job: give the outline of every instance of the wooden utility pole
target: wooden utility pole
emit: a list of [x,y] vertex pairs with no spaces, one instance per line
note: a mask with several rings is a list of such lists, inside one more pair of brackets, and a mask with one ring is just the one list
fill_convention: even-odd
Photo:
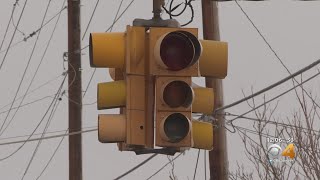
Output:
[[[82,94],[81,71],[81,57],[80,22],[80,0],[68,0],[68,63],[68,79],[69,87],[68,91],[69,99],[69,132],[81,131],[82,111]],[[82,180],[82,142],[81,134],[77,135],[69,136],[69,180]]]
[[[219,111],[221,112],[213,118],[218,119],[213,124],[220,128],[215,128],[213,138],[214,136],[213,143],[214,147],[212,151],[209,152],[210,174],[210,180],[228,180],[228,163],[227,152],[226,135],[226,131],[224,127],[225,121],[223,116],[223,112]],[[214,40],[219,41],[220,39],[219,31],[218,12],[217,2],[210,0],[202,0],[202,6],[203,28],[203,35],[204,39],[209,40]],[[214,103],[214,107],[218,108],[223,106],[223,93],[222,80],[218,79],[210,78],[206,78],[206,86],[214,89],[215,94]]]

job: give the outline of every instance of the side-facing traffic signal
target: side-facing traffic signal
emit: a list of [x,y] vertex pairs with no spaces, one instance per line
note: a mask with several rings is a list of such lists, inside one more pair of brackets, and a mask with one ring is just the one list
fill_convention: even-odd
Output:
[[[90,38],[90,63],[92,67],[101,68],[109,68],[110,74],[115,81],[113,82],[98,83],[97,94],[97,104],[99,110],[121,107],[125,109],[123,114],[100,114],[98,117],[98,138],[100,142],[107,143],[115,142],[120,143],[125,143],[129,145],[152,147],[153,149],[153,131],[148,137],[146,133],[150,133],[150,128],[152,124],[146,122],[146,113],[149,108],[146,103],[145,90],[145,28],[141,27],[135,27],[127,26],[126,32],[122,33],[91,33]],[[124,74],[119,74],[120,71]]]

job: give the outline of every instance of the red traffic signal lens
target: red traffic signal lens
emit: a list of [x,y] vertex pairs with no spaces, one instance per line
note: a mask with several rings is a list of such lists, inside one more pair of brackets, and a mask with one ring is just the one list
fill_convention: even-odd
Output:
[[189,119],[185,116],[183,114],[177,113],[175,113],[170,115],[165,119],[164,126],[163,125],[165,135],[169,141],[169,142],[174,143],[178,142],[185,138],[188,134],[190,130],[190,126]]
[[200,43],[196,37],[192,34],[188,32],[184,31],[176,31],[168,34],[164,37],[161,43],[160,48],[160,56],[163,63],[166,66],[168,70],[177,71],[181,70],[190,66],[197,62],[200,56],[201,52],[201,47]]
[[163,99],[166,104],[170,107],[172,108],[183,107],[188,107],[192,104],[193,98],[193,91],[192,89],[186,82],[182,81],[173,81],[168,84],[165,87],[163,91]]

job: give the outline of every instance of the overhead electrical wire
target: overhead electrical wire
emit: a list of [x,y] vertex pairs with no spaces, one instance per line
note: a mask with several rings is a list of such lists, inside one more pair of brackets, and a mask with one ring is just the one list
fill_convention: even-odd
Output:
[[193,180],[197,179],[196,178],[196,176],[198,164],[200,154],[200,150],[199,148],[197,156],[195,169],[194,172]]
[[15,13],[16,6],[19,0],[16,0],[16,1],[13,5],[12,11],[10,17],[5,31],[4,36],[1,43],[0,48],[0,52],[2,48],[8,32],[10,25],[11,20],[13,17],[14,11]]
[[[51,83],[59,78],[63,76],[63,74],[60,75],[55,77],[42,84],[35,88],[30,91],[27,95],[28,95],[34,92],[39,89],[40,89],[46,85],[50,84]],[[11,102],[1,107],[0,110],[1,110],[8,106],[12,103],[13,103],[15,102]],[[17,98],[16,101],[22,98],[24,96],[21,96]],[[2,111],[0,114],[3,113]]]
[[[62,143],[66,136],[63,136],[58,144],[58,145],[51,156],[49,160],[46,164],[45,166],[39,175],[36,179],[37,180],[39,179],[48,167],[52,161],[54,157],[59,149]],[[65,134],[67,134],[68,130],[67,131],[66,129]]]
[[[61,10],[55,23],[54,27],[52,31],[49,39],[47,43],[44,51],[41,58],[39,63],[38,64],[35,71],[34,72],[31,80],[24,94],[22,99],[19,104],[18,107],[11,118],[9,122],[5,128],[1,133],[0,131],[0,137],[3,133],[11,123],[15,117],[19,110],[29,91],[32,85],[39,70],[44,60],[45,56],[47,52],[51,42],[54,34],[55,32],[60,19],[62,11],[65,7],[64,5],[65,5],[66,0],[64,0],[62,5]],[[41,27],[43,27],[43,21],[42,23]],[[31,55],[29,61],[30,61],[32,57]],[[40,30],[38,35],[39,36],[40,34]],[[43,20],[44,22],[45,16]],[[52,0],[48,1],[51,2],[51,1]],[[37,38],[38,40],[38,37]]]
[[[290,124],[283,123],[269,120],[265,120],[261,119],[248,117],[244,116],[242,116],[239,118],[244,119],[257,122],[263,122],[267,124],[272,124],[278,126],[280,126],[288,128],[292,128],[299,129],[303,132],[308,133],[307,131],[313,131],[313,132],[318,133],[320,134],[320,131],[318,130],[311,129],[303,127]],[[226,113],[225,116],[234,116],[238,117],[240,116],[235,114],[230,113]],[[306,131],[302,131],[305,130],[306,130]]]
[[[123,1],[124,0],[121,0],[121,1],[119,5],[115,16],[112,24],[110,27],[110,31],[108,32],[112,32],[113,27],[116,22],[116,20],[118,16],[118,14],[121,8]],[[94,76],[96,72],[96,68],[95,67],[93,72],[94,73],[92,73],[88,83],[84,92],[83,97],[84,98],[88,90]],[[91,18],[90,20],[87,27],[88,28],[91,21]],[[95,8],[92,14],[92,17],[94,13],[96,9]],[[84,33],[84,35],[83,38],[85,35]]]
[[185,153],[182,153],[178,154],[174,159],[173,157],[172,161],[168,162],[165,164],[158,170],[146,179],[147,180],[151,179],[153,177],[161,171],[168,165],[172,162],[176,160],[178,158],[183,154]]
[[[41,138],[31,138],[31,136],[33,136],[34,132],[33,132],[30,137],[30,134],[29,137],[25,140],[12,141],[8,142],[0,143],[0,146],[4,145],[8,145],[17,144],[23,143],[23,145],[28,142],[38,141],[41,140],[52,139],[61,137],[66,136],[71,136],[85,133],[97,131],[99,129],[95,128],[93,129],[77,131],[71,133],[65,134],[60,134],[56,135],[48,136]],[[0,157],[0,160],[4,159],[3,158],[1,159]]]
[[[8,137],[0,138],[0,142],[1,141],[12,139],[15,139],[24,137],[28,137],[31,135],[19,135],[17,136],[12,136]],[[46,132],[45,135],[57,133],[68,131],[68,129],[63,129],[65,130],[59,130]],[[81,130],[90,129],[96,128],[97,130],[97,126],[88,126],[86,127],[82,127]],[[34,133],[33,136],[41,135],[44,133]]]
[[[45,96],[41,98],[39,98],[35,100],[28,102],[19,106],[13,107],[12,106],[12,110],[15,109],[31,105],[32,104],[42,101],[49,98],[55,98],[51,95],[46,95],[48,96]],[[9,111],[10,110],[7,110],[0,112],[0,114],[3,114]],[[53,95],[55,95],[54,93]]]
[[130,169],[130,170],[119,176],[114,179],[114,180],[118,180],[124,177],[137,169],[148,162],[149,161],[158,155],[159,154],[154,154],[152,155],[145,160],[134,167]]
[[[289,74],[289,75],[293,75],[292,74],[275,50],[274,50],[270,44],[254,23],[249,16],[238,2],[239,1],[235,0],[235,2],[242,12],[246,17],[258,33],[263,40],[267,45],[269,49],[270,49],[281,64],[286,70]],[[320,108],[320,105],[316,102],[314,100],[301,85],[300,87],[307,95],[314,104],[319,108]],[[293,76],[292,81],[294,87],[295,83],[295,82],[299,84],[299,83]],[[296,90],[297,89],[294,89],[296,94],[298,94]]]
[[22,34],[22,36],[25,36],[25,33],[20,30],[19,29],[15,24],[14,21],[14,14],[11,19],[12,24],[14,27],[15,28],[16,28],[18,32]]
[[[113,27],[113,26],[124,14],[132,4],[135,0],[131,0],[131,1],[127,6],[122,12],[119,16],[115,21],[115,22],[110,25],[107,29],[107,30],[104,31],[107,32]],[[87,45],[85,46],[80,50],[83,50],[89,47],[89,45]]]
[[[26,5],[28,1],[29,0],[26,0],[24,4],[21,12],[17,23],[17,27],[19,26],[20,22],[24,12]],[[0,70],[1,70],[4,63],[6,59],[7,55],[9,51],[9,48],[6,50],[6,51],[4,56],[1,62],[0,66]],[[17,28],[15,28],[12,36],[8,46],[9,47],[10,47],[15,36],[17,29]],[[18,2],[17,0],[16,2]]]
[[[50,110],[53,104],[57,98],[59,94],[60,94],[64,83],[66,79],[67,75],[65,75],[63,80],[62,80],[61,84],[58,89],[55,97],[50,104],[43,116],[35,128],[26,140],[21,141],[17,142],[18,141],[9,143],[7,144],[11,144],[22,143],[17,149],[8,155],[4,157],[0,158],[0,161],[7,159],[12,156],[16,153],[28,142],[32,141],[36,141],[35,139],[31,139],[31,138],[39,127],[43,121]],[[42,139],[46,139],[44,138],[37,138],[37,140]],[[5,144],[4,142],[3,145]]]
[[[41,138],[43,138],[46,132],[50,125],[53,118],[60,103],[60,99],[58,102],[58,98],[57,98],[54,103],[54,104],[50,113],[47,121],[41,135]],[[42,142],[42,140],[39,140],[37,143],[36,147],[33,152],[31,157],[26,168],[22,177],[21,180],[23,180],[27,173],[36,155],[36,153],[37,153]]]
[[27,36],[25,37],[21,40],[14,43],[10,46],[9,45],[6,49],[2,50],[1,49],[0,47],[0,54],[4,52],[6,52],[6,50],[10,49],[23,42],[25,42],[29,39],[33,37],[43,28],[47,25],[60,14],[66,9],[67,9],[67,6],[66,6],[58,12],[52,17],[43,24],[44,25],[35,30]]
[[85,31],[83,35],[82,40],[82,42],[84,38],[90,25],[94,15],[96,11],[98,5],[100,1],[101,0],[97,0],[93,11],[91,15],[90,19],[86,27]]
[[[26,66],[23,73],[22,77],[20,81],[17,89],[13,99],[13,102],[15,101],[20,90],[22,83],[23,82],[26,75],[28,69],[31,62],[31,60],[35,51],[36,46],[38,42],[41,32],[41,28],[37,36],[36,40],[34,44],[30,55]],[[3,128],[9,116],[12,109],[14,103],[12,103],[10,106],[9,110],[5,118],[5,119],[0,128],[0,136],[4,133]],[[41,25],[40,28],[44,23],[45,19],[47,15],[48,10],[50,6],[51,0],[49,0],[49,1],[46,8],[44,15],[42,19]],[[17,111],[19,108],[15,111],[17,112]],[[26,0],[27,3],[28,0]]]
[[[227,124],[230,124],[234,129],[233,121],[235,121],[235,120],[240,118],[245,115],[259,108],[264,106],[265,104],[269,103],[282,96],[293,90],[299,86],[300,86],[305,83],[311,80],[320,75],[320,72],[319,72],[305,80],[291,88],[278,95],[267,101],[263,103],[258,106],[257,106],[246,112],[230,120],[228,120]],[[234,131],[230,131],[229,129],[226,129],[232,133],[235,133],[235,129],[232,130]]]
[[259,91],[254,93],[251,95],[237,101],[228,105],[218,108],[215,111],[215,113],[219,111],[227,109],[237,105],[248,100],[257,96],[278,86],[282,84],[296,76],[301,74],[312,68],[320,63],[320,59],[317,60],[309,65],[303,68],[292,74],[291,74],[285,78],[284,78],[277,82]]

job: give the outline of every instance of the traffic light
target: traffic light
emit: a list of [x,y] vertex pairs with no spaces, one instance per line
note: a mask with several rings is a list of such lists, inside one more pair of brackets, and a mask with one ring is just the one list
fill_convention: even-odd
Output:
[[214,95],[212,88],[192,87],[192,77],[199,76],[208,76],[218,78],[224,78],[227,73],[227,44],[223,42],[207,41],[202,41],[198,40],[198,33],[196,28],[151,28],[149,34],[149,47],[150,73],[155,76],[155,123],[156,127],[155,132],[155,146],[178,148],[191,147],[205,149],[212,149],[213,139],[213,129],[211,123],[200,122],[192,119],[192,112],[211,114],[213,110]]
[[127,26],[125,33],[90,33],[90,63],[92,67],[103,68],[109,68],[109,72],[114,82],[99,83],[97,93],[97,105],[99,110],[122,107],[123,114],[99,114],[98,119],[98,138],[101,143],[119,143],[119,149],[138,151],[147,150],[143,152],[155,152],[154,145],[177,151],[186,148],[212,149],[213,143],[213,124],[192,119],[192,113],[198,113],[211,114],[214,108],[214,93],[212,88],[206,88],[195,85],[192,81],[192,77],[201,76],[219,78],[224,78],[227,74],[227,43],[214,41],[198,40],[198,29],[191,28],[143,27]]
[[[147,147],[153,147],[153,130],[151,134],[153,123],[147,122],[146,113],[151,107],[147,107],[147,99],[145,95],[145,28],[141,27],[135,27],[127,26],[126,32],[122,33],[91,33],[89,46],[90,50],[90,63],[91,67],[102,68],[109,68],[109,72],[114,82],[109,82],[99,83],[97,89],[97,108],[100,110],[114,108],[123,108],[123,114],[99,114],[98,119],[98,138],[100,142],[107,143],[124,143],[128,145]],[[148,132],[150,135],[146,136]]]

